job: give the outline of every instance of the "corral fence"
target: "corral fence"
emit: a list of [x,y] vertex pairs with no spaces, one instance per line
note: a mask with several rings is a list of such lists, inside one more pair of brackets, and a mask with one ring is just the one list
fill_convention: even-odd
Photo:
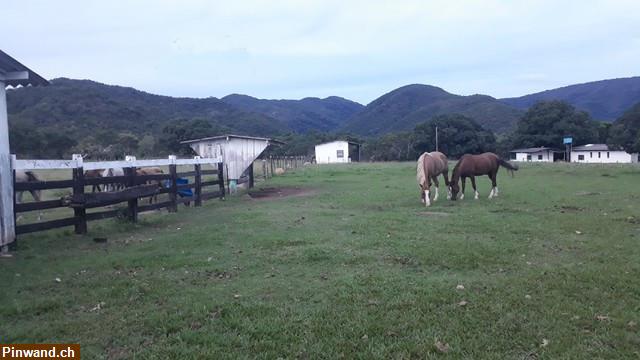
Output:
[[[171,156],[167,159],[139,160],[132,158],[125,161],[84,162],[80,156],[70,160],[20,160],[12,159],[12,165],[14,181],[14,222],[16,235],[69,226],[74,226],[75,233],[82,234],[87,233],[87,222],[95,220],[117,217],[123,217],[133,222],[137,221],[138,213],[157,209],[166,208],[171,212],[177,212],[179,204],[188,204],[192,202],[196,206],[201,206],[202,201],[214,198],[224,198],[225,194],[223,163],[216,159],[205,158],[179,159]],[[72,169],[72,180],[47,180],[24,182],[16,182],[16,170],[47,170],[50,169]],[[20,213],[39,211],[57,208],[73,208],[73,216],[64,218],[20,225],[15,221]],[[20,203],[16,202],[18,192],[26,192],[34,190],[61,189],[71,188],[71,193],[58,199]],[[85,178],[85,170],[123,168],[124,176]],[[136,175],[136,168],[154,167],[168,166],[169,173],[149,175]],[[85,187],[95,185],[120,185],[121,190],[104,192],[85,192]],[[141,205],[138,200],[167,193],[169,200]],[[127,209],[108,209],[95,212],[90,210],[117,204],[127,202]],[[205,175],[215,175],[215,180],[203,181]],[[186,166],[193,166],[193,171],[182,171]],[[202,169],[207,165],[211,165],[214,169]],[[180,165],[181,172],[177,172]],[[187,178],[194,178],[192,182]],[[191,196],[184,196],[185,192]]]
[[300,168],[307,164],[311,163],[312,158],[309,156],[270,156],[255,161],[253,167],[250,167],[251,175],[252,178],[255,171],[257,177],[265,179],[273,177],[276,169],[280,168],[286,171],[292,169]]

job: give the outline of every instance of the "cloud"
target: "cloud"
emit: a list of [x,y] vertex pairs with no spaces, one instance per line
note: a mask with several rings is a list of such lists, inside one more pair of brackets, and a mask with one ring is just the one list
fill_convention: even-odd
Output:
[[0,42],[5,50],[47,77],[61,76],[93,79],[108,83],[133,86],[148,91],[179,96],[223,96],[234,91],[264,97],[344,96],[365,103],[395,87],[409,83],[429,83],[460,94],[485,93],[495,96],[515,96],[551,87],[606,78],[636,75],[640,48],[640,1],[543,1],[529,2],[492,0],[480,1],[430,1],[408,0],[386,1],[204,1],[74,1],[54,2],[42,0],[12,1],[3,4],[3,21],[0,25]]

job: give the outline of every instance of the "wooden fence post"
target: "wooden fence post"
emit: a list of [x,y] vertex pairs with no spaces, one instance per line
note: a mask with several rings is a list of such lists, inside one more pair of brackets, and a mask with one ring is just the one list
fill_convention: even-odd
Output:
[[274,169],[273,158],[271,155],[269,158],[270,172],[270,176],[273,177]]
[[[14,220],[13,218],[14,224],[14,230],[17,220],[17,212],[15,211],[17,202],[17,192],[15,191],[16,175],[16,171],[11,166],[12,176],[12,183],[14,187],[13,194],[13,206],[14,212],[13,210]],[[16,235],[13,242],[8,244],[8,249],[5,249],[4,251],[0,249],[0,255],[2,252],[6,252],[6,250],[17,251],[18,236]],[[12,159],[15,158],[15,155],[12,155]]]
[[171,188],[169,193],[169,197],[171,202],[170,206],[168,208],[169,212],[177,212],[177,199],[178,195],[177,182],[177,170],[175,164],[169,164],[169,168],[171,179],[170,178],[171,184]]
[[222,162],[218,163],[218,178],[220,195],[220,199],[224,199],[225,197],[225,192],[224,173],[224,165]]
[[[84,181],[84,171],[82,165],[81,167],[73,168],[73,196],[84,194],[84,190],[85,186]],[[82,207],[83,208],[74,208],[74,216],[76,219],[76,225],[75,223],[74,228],[76,234],[86,234],[87,230],[86,209]]]
[[195,164],[194,166],[195,174],[194,183],[195,181],[194,197],[195,195],[194,206],[197,206],[195,207],[201,206],[202,202],[201,195],[202,186],[201,185],[201,165],[199,164]]
[[[131,222],[137,222],[138,212],[138,200],[139,199],[135,198],[128,201],[128,217]],[[127,178],[126,183],[126,187],[131,187],[136,185],[136,178],[135,180],[136,172],[136,167],[127,167],[123,169],[124,173]]]
[[249,168],[249,188],[253,188],[254,186],[254,163],[252,162]]
[[267,171],[266,160],[263,159],[262,161],[263,177],[266,182],[267,179]]

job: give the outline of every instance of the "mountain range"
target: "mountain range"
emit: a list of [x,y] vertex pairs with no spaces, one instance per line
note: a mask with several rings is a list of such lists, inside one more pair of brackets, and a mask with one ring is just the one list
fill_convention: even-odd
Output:
[[554,99],[563,100],[589,113],[597,120],[612,121],[640,100],[640,77],[599,81],[569,86],[514,98],[498,99],[485,95],[462,96],[449,93],[435,86],[415,84],[401,87],[383,95],[365,106],[340,97],[306,98],[299,100],[264,100],[245,95],[233,94],[220,98],[180,98],[156,95],[126,87],[107,85],[88,80],[77,80],[62,78],[52,80],[50,86],[13,89],[7,92],[10,124],[19,124],[44,128],[61,129],[80,138],[101,129],[130,132],[136,135],[160,133],[166,124],[189,119],[202,119],[215,125],[220,131],[261,136],[276,136],[290,132],[302,133],[311,131],[352,133],[367,136],[376,136],[401,130],[408,130],[436,115],[456,113],[471,117],[484,127],[499,133],[509,131],[526,109],[537,101]]

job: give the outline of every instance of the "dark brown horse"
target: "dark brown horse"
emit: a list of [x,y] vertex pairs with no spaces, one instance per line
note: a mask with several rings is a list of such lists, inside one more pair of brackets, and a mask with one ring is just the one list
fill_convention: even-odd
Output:
[[479,155],[466,154],[462,156],[454,168],[452,174],[450,184],[451,196],[451,200],[455,200],[460,189],[458,183],[462,178],[462,193],[460,197],[461,201],[464,197],[466,178],[470,178],[474,191],[475,199],[479,199],[475,181],[475,176],[488,175],[492,183],[492,189],[489,195],[489,199],[498,195],[498,191],[496,179],[498,171],[500,166],[507,168],[513,175],[513,171],[517,171],[518,167],[502,159],[494,153],[487,152]]

